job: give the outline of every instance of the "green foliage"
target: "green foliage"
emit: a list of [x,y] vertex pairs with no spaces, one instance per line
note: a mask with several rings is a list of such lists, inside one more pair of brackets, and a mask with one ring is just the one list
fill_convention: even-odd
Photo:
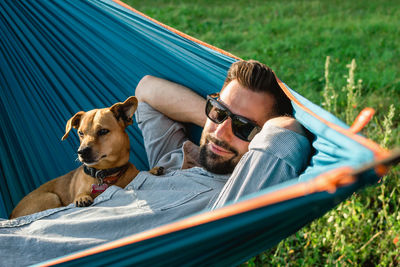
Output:
[[326,56],[325,69],[325,86],[323,92],[324,101],[321,105],[325,107],[325,109],[335,114],[337,113],[337,101],[338,95],[333,87],[332,83],[331,83],[329,78],[329,74],[330,56]]
[[[387,148],[400,147],[399,105],[400,95],[400,6],[398,0],[375,1],[371,0],[313,0],[305,1],[289,0],[249,1],[201,0],[197,1],[171,0],[123,0],[133,7],[162,22],[194,37],[230,52],[244,59],[256,59],[265,63],[275,70],[279,78],[291,87],[315,103],[319,103],[350,125],[363,107],[369,106],[376,110],[375,116],[362,133],[376,142]],[[376,266],[400,266],[400,203],[400,191],[399,187],[400,167],[397,166],[375,186],[356,193],[338,207],[286,239],[273,248],[251,259],[243,265],[252,266]]]
[[360,79],[356,85],[354,76],[355,74],[356,64],[355,59],[353,59],[350,64],[345,67],[349,68],[349,73],[347,77],[346,75],[347,81],[347,82],[346,86],[342,89],[347,93],[346,97],[347,101],[345,102],[347,103],[345,109],[345,120],[347,124],[351,124],[356,116],[356,114],[355,110],[360,101],[359,101],[361,90],[362,81]]
[[387,116],[384,117],[383,126],[383,130],[381,134],[379,137],[381,146],[388,148],[388,144],[393,134],[392,128],[393,124],[393,120],[395,116],[395,110],[396,110],[393,104],[391,104],[390,107],[389,111]]

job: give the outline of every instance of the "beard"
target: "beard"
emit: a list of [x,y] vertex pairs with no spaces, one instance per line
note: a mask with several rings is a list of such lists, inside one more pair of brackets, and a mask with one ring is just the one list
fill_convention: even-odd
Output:
[[[231,174],[239,161],[242,155],[239,155],[236,149],[235,149],[225,142],[215,138],[209,134],[204,137],[202,137],[203,141],[200,147],[199,161],[202,167],[208,171],[217,174]],[[210,141],[219,146],[234,153],[233,157],[227,158],[223,157],[214,153],[209,149],[208,145]]]

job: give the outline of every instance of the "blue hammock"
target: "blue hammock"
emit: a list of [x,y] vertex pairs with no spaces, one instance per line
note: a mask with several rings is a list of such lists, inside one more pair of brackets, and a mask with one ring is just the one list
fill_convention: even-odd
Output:
[[[76,135],[61,143],[66,120],[77,111],[109,106],[134,94],[134,89],[141,78],[148,74],[164,78],[186,86],[203,96],[218,91],[222,86],[228,68],[238,58],[193,39],[153,20],[117,1],[104,0],[72,1],[0,1],[0,121],[1,125],[0,132],[0,217],[6,218],[22,197],[48,180],[61,175],[77,167],[76,151],[79,141]],[[190,265],[201,264],[230,265],[240,263],[274,245],[314,219],[322,215],[361,187],[376,182],[383,173],[376,173],[373,167],[398,159],[371,141],[359,135],[340,120],[280,83],[292,101],[297,119],[314,135],[313,146],[315,152],[307,169],[299,178],[251,195],[242,201],[210,212],[201,213],[164,226],[58,259],[50,263],[103,265],[114,264],[181,264]],[[131,141],[131,161],[141,170],[149,169],[141,135],[137,126],[128,127]],[[192,139],[197,140],[201,129],[192,127]],[[176,253],[184,248],[185,253]],[[383,161],[370,164],[378,159]]]

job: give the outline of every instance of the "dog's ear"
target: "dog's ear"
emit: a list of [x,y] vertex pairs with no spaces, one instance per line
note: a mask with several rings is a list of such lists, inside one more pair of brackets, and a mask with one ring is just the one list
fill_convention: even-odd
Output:
[[132,124],[133,123],[133,119],[132,118],[136,110],[138,105],[138,101],[136,97],[135,96],[131,96],[122,103],[117,103],[110,107],[110,109],[114,114],[118,122],[120,119],[125,123],[125,127]]
[[86,113],[83,111],[79,111],[72,117],[68,120],[66,124],[66,128],[64,136],[63,135],[62,140],[64,140],[68,137],[69,133],[72,128],[78,129],[79,128],[82,116],[83,115]]

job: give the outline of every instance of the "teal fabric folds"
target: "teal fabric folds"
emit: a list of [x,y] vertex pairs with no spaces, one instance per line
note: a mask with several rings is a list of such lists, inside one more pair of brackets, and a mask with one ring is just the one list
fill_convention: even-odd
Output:
[[[109,106],[134,94],[134,90],[138,82],[144,75],[149,74],[166,78],[187,85],[203,95],[216,91],[221,87],[227,68],[235,60],[189,41],[144,18],[110,1],[74,1],[1,1],[0,6],[1,19],[0,26],[0,74],[1,152],[1,199],[4,204],[0,206],[0,217],[5,218],[22,197],[46,181],[65,173],[79,166],[76,151],[78,144],[77,134],[73,134],[65,141],[61,142],[67,120],[78,111]],[[142,137],[136,125],[129,128],[131,144],[131,161],[141,170],[146,169],[148,164],[142,143]]]

